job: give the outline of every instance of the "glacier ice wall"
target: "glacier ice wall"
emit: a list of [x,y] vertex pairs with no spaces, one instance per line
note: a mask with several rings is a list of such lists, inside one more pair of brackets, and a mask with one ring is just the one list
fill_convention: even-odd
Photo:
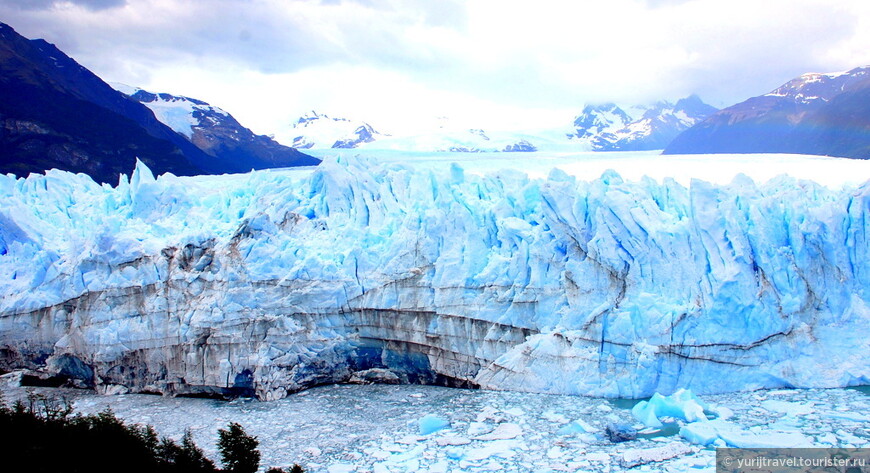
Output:
[[115,188],[95,185],[88,177],[55,171],[18,180],[0,175],[0,368],[27,367],[85,380],[104,392],[137,391],[177,394],[252,394],[271,400],[309,386],[387,373],[404,381],[542,392],[638,397],[685,388],[702,393],[788,386],[829,388],[870,382],[868,220],[870,185],[836,190],[784,177],[759,185],[742,176],[722,187],[695,180],[687,188],[672,180],[627,182],[611,171],[593,182],[578,181],[557,169],[540,181],[511,170],[485,176],[466,175],[459,165],[440,172],[356,159],[326,162],[309,175],[261,171],[239,176],[155,179],[143,165]]

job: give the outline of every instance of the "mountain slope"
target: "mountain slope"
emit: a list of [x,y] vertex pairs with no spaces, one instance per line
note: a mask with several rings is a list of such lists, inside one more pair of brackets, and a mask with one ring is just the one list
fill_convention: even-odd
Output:
[[862,158],[870,158],[870,81],[861,81],[832,99],[802,124],[799,130],[800,135],[794,138],[800,141],[808,154],[816,154]]
[[319,164],[320,160],[278,143],[267,136],[254,134],[250,129],[244,127],[230,114],[201,100],[164,93],[154,93],[138,88],[132,88],[117,84],[116,88],[149,108],[160,121],[188,139],[193,144],[213,158],[213,162],[204,165],[205,169],[215,172],[244,172],[254,169],[315,165]]
[[801,75],[765,95],[754,97],[713,114],[706,120],[678,136],[665,150],[666,154],[732,153],[795,153],[829,155],[858,158],[869,158],[870,136],[867,117],[870,113],[870,67],[861,67],[842,73],[812,73]]
[[208,156],[159,122],[148,109],[118,93],[93,74],[52,45],[42,40],[29,40],[19,35],[8,25],[0,24],[0,122],[0,172],[11,172],[22,175],[54,168],[86,173],[98,181],[116,183],[120,173],[132,173],[137,157],[160,173],[170,172],[181,175],[190,175],[203,172],[194,162],[206,161]]
[[705,104],[696,94],[679,100],[675,104],[665,101],[658,102],[650,106],[637,106],[624,109],[612,103],[597,105],[586,105],[581,113],[574,121],[574,132],[568,135],[570,139],[588,143],[591,149],[597,151],[634,151],[664,149],[676,136],[716,111],[715,107]]

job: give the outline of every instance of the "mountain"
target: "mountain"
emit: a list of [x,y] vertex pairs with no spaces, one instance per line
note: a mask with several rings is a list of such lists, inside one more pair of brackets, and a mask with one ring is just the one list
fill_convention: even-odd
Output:
[[540,130],[519,132],[483,129],[478,127],[461,125],[446,117],[438,117],[430,122],[418,123],[413,127],[416,131],[403,133],[380,133],[366,122],[332,117],[312,111],[293,122],[290,129],[278,140],[300,148],[357,148],[423,152],[528,152],[541,150],[554,151],[574,151],[581,149],[600,151],[663,149],[677,135],[717,110],[693,95],[673,103],[662,101],[649,106],[638,106],[623,109],[612,103],[585,106],[581,114],[575,119],[572,132],[566,133],[562,130]]
[[278,140],[285,143],[291,143],[294,148],[304,149],[345,148],[355,148],[365,143],[370,143],[388,135],[381,134],[368,123],[344,118],[334,118],[312,111],[307,113],[292,123],[289,130],[280,134]]
[[246,172],[252,169],[317,165],[320,160],[278,143],[268,136],[254,134],[250,129],[244,127],[230,114],[219,108],[197,99],[163,93],[154,93],[120,84],[112,84],[116,89],[148,107],[160,121],[185,138],[214,159],[206,168],[213,172]]
[[524,134],[504,132],[487,132],[482,129],[458,126],[446,117],[438,117],[430,123],[417,124],[417,131],[403,134],[387,134],[379,132],[366,122],[332,117],[312,111],[301,117],[293,123],[290,131],[284,134],[283,142],[292,143],[294,147],[306,149],[343,148],[387,149],[391,150],[425,152],[526,152],[538,150],[537,143],[549,143],[547,138]]
[[87,174],[97,181],[116,184],[121,174],[131,175],[138,157],[157,174],[168,173],[187,175],[248,171],[253,167],[291,166],[300,157],[281,148],[282,155],[264,145],[259,161],[247,159],[246,153],[233,153],[238,146],[224,145],[218,140],[217,150],[208,146],[198,146],[160,121],[149,108],[117,91],[51,44],[41,39],[30,40],[18,34],[10,26],[0,23],[0,173],[11,173],[21,176],[54,168]]
[[379,149],[402,150],[420,152],[462,152],[466,153],[491,152],[533,152],[538,150],[540,145],[551,143],[544,137],[530,134],[499,131],[488,131],[478,128],[466,128],[450,124],[449,120],[442,118],[437,121],[441,124],[416,133],[412,133],[402,136],[391,136],[363,146],[368,149]]
[[[669,179],[624,180],[612,171],[589,181],[557,170],[544,179],[504,172],[476,174],[447,158],[441,166],[385,163],[347,155],[306,173],[254,173],[240,179],[162,177],[156,181],[144,165],[113,189],[62,171],[32,176],[21,182],[0,174],[3,202],[0,212],[0,370],[30,368],[95,387],[101,393],[136,391],[188,395],[255,394],[262,399],[275,399],[308,387],[356,378],[637,399],[686,387],[700,394],[785,387],[830,387],[869,384],[868,329],[870,318],[870,239],[865,237],[870,217],[870,183],[833,188],[785,177],[758,185],[744,176],[724,186],[697,180],[687,187]],[[509,161],[490,157],[492,169],[510,168]]]
[[53,168],[86,173],[99,182],[117,183],[119,174],[132,172],[137,157],[159,173],[171,172],[180,175],[190,175],[203,172],[197,164],[208,159],[207,155],[159,122],[148,109],[118,93],[92,73],[43,39],[29,40],[14,31],[10,26],[0,23],[0,172],[23,176]]
[[715,108],[705,103],[695,94],[672,103],[662,100],[650,106],[636,106],[624,109],[612,103],[596,105],[586,105],[581,113],[574,121],[574,132],[568,135],[570,139],[588,143],[593,151],[633,151],[662,149],[668,145],[673,138],[716,111]]
[[846,72],[832,73],[810,73],[801,75],[770,92],[721,110],[679,136],[664,150],[666,154],[729,153],[793,153],[827,155],[856,158],[870,158],[870,67],[859,67]]

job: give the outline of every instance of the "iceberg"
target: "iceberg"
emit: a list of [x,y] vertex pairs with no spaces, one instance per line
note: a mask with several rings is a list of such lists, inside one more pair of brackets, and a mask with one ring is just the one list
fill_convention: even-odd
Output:
[[443,429],[450,427],[450,422],[447,420],[432,414],[427,414],[427,415],[419,419],[418,422],[419,431],[420,435],[428,435]]
[[758,433],[747,431],[740,426],[720,419],[716,419],[708,422],[694,422],[681,427],[680,436],[692,443],[704,446],[709,446],[741,448],[810,448],[816,446],[811,438],[797,431],[764,430]]
[[671,179],[626,181],[613,171],[587,182],[557,170],[540,179],[510,170],[475,176],[456,164],[449,169],[426,169],[412,165],[343,158],[326,162],[313,171],[259,171],[237,176],[156,177],[142,164],[116,187],[98,185],[85,176],[55,171],[22,179],[0,175],[0,369],[37,368],[103,389],[183,395],[250,395],[273,400],[314,385],[350,380],[355,374],[381,370],[402,382],[552,393],[638,398],[685,388],[701,394],[780,387],[836,387],[870,383],[868,327],[870,184],[833,188],[782,176],[761,185],[744,176],[722,186],[696,180],[685,186]]
[[632,415],[639,421],[651,428],[660,428],[664,426],[659,418],[668,417],[689,422],[706,421],[708,419],[704,412],[706,404],[695,396],[690,390],[679,389],[671,395],[667,396],[656,393],[647,401],[641,401],[632,408]]
[[557,430],[557,434],[567,436],[577,434],[593,433],[599,430],[589,424],[581,419],[577,419],[572,421],[561,427]]

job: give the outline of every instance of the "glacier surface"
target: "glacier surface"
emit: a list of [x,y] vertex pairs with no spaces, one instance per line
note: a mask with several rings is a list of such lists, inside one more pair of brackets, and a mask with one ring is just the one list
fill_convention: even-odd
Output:
[[640,398],[685,388],[704,394],[772,387],[831,387],[870,383],[868,281],[869,185],[834,188],[782,176],[760,185],[743,175],[724,185],[695,180],[686,185],[671,179],[626,181],[613,171],[586,182],[557,169],[540,179],[510,169],[476,176],[456,164],[438,170],[359,158],[328,160],[314,171],[262,171],[233,176],[155,179],[144,165],[115,187],[97,185],[85,176],[54,171],[21,179],[0,175],[0,368],[38,368],[95,385],[102,393],[131,391],[203,395],[251,394],[271,400],[317,384],[346,381],[360,373],[387,373],[400,381],[524,391]]

